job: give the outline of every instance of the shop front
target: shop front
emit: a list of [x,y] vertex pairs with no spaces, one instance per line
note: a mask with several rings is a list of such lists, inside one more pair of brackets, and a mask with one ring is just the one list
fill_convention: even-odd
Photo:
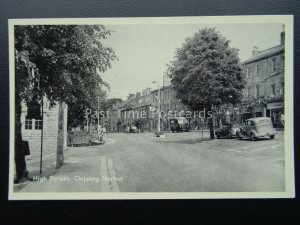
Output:
[[253,105],[252,112],[252,116],[253,118],[258,117],[265,117],[266,115],[266,108],[264,104],[261,103],[259,104],[260,103]]
[[284,126],[284,102],[275,102],[271,103],[268,103],[267,106],[267,117],[270,117],[274,127],[279,128],[285,127]]

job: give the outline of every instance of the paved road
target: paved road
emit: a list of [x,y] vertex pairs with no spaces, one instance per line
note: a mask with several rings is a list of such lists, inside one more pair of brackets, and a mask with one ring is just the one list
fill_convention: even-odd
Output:
[[[274,140],[250,141],[246,140],[224,139],[206,140],[208,133],[204,135],[204,142],[201,138],[201,133],[191,132],[187,133],[169,133],[166,138],[153,138],[151,133],[133,134],[107,134],[107,141],[105,145],[69,148],[65,153],[65,165],[58,170],[51,169],[55,163],[51,163],[51,157],[45,161],[46,180],[32,182],[20,190],[25,192],[54,191],[98,191],[105,192],[110,191],[125,192],[221,192],[284,191],[284,151],[283,132],[278,132]],[[31,162],[31,170],[38,167],[38,163]]]

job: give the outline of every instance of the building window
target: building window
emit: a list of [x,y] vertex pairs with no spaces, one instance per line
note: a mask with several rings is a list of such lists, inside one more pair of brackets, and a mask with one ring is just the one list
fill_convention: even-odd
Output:
[[251,75],[251,68],[249,67],[247,69],[246,76],[248,79]]
[[251,95],[251,90],[249,86],[247,89],[247,97],[250,97]]
[[25,129],[32,130],[32,124],[33,120],[29,118],[26,117],[25,124]]
[[42,128],[43,123],[42,118],[38,118],[36,119],[35,120],[35,130],[41,130]]
[[261,65],[257,64],[256,67],[256,74],[258,77],[261,73]]
[[283,95],[284,95],[284,83],[282,81],[281,85],[280,94]]
[[271,69],[272,71],[276,71],[276,58],[272,58],[271,61]]
[[256,97],[257,99],[261,96],[260,95],[259,85],[256,85]]
[[25,122],[25,129],[31,130],[35,129],[36,130],[41,130],[42,128],[42,121],[41,110],[41,106],[38,102],[34,101],[27,104],[27,114]]
[[272,84],[271,87],[271,95],[275,95],[275,84]]

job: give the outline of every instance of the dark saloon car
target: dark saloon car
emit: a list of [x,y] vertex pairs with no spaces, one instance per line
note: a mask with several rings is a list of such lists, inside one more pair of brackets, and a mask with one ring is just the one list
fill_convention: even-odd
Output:
[[177,132],[182,131],[186,131],[186,133],[189,129],[189,125],[187,119],[184,117],[176,117],[178,118],[174,118],[170,119],[170,127],[172,132],[174,133],[175,131]]
[[239,124],[235,123],[230,123],[232,124],[226,124],[221,127],[223,128],[219,128],[216,132],[215,130],[215,134],[218,139],[221,138],[228,138],[230,139],[236,136],[237,131],[239,131]]

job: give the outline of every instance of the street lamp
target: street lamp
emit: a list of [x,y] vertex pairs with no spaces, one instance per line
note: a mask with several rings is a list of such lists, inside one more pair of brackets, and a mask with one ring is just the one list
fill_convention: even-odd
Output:
[[160,87],[158,82],[156,81],[152,81],[153,84],[157,84],[158,90],[158,94],[157,98],[158,102],[157,110],[158,114],[157,129],[157,133],[155,135],[156,137],[160,137],[161,133],[159,132],[161,132],[160,125],[160,113],[161,115],[160,108],[160,103],[161,105],[160,98]]

